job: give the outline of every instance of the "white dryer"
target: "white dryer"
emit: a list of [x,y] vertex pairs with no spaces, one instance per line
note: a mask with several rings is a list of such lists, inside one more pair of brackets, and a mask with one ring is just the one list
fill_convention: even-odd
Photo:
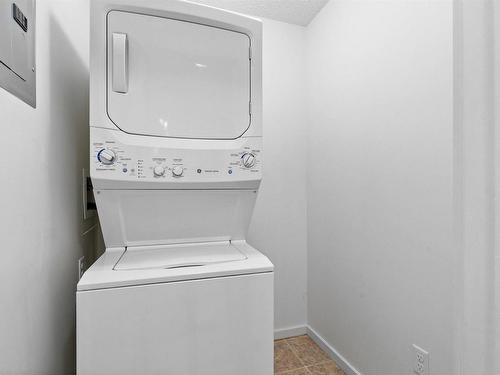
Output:
[[225,375],[271,375],[273,371],[273,265],[265,256],[246,243],[246,234],[262,175],[262,26],[259,20],[213,8],[175,0],[91,0],[90,164],[95,196],[107,251],[87,270],[79,283],[77,291],[77,374],[82,375],[118,374]]

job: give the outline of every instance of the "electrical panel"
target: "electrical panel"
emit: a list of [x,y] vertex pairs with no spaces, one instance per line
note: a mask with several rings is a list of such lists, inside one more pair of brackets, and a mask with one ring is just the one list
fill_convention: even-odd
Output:
[[16,0],[14,1],[4,0],[0,2],[0,86],[18,97],[30,105],[36,107],[36,84],[35,49],[35,0]]

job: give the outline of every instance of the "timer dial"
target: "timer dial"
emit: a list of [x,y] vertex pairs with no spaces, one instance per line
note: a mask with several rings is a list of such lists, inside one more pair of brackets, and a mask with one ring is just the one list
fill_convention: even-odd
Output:
[[243,166],[246,168],[252,168],[255,164],[255,155],[251,153],[244,153],[241,158]]
[[112,150],[108,149],[103,149],[101,150],[100,150],[97,156],[97,158],[102,164],[107,165],[112,165],[116,160],[116,155]]

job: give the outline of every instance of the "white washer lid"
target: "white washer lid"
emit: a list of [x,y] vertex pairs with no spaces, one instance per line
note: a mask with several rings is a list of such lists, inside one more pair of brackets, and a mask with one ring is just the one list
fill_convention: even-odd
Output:
[[128,247],[114,268],[114,270],[135,270],[158,269],[168,269],[185,267],[202,266],[211,264],[245,260],[248,258],[229,242],[216,242],[212,244],[204,244],[201,246],[198,244],[182,244],[155,246],[146,246]]
[[[115,269],[128,250],[123,247],[106,249],[105,253],[84,273],[77,286],[79,292],[120,287],[139,286],[151,284],[185,281],[230,276],[238,276],[269,272],[273,272],[274,267],[268,258],[242,240],[229,242],[195,243],[180,245],[171,245],[177,248],[183,245],[186,250],[190,247],[197,247],[201,251],[215,247],[223,246],[230,251],[236,250],[243,255],[243,259],[235,261],[226,261],[191,267],[157,268],[118,270]],[[133,262],[127,264],[130,266],[142,266],[152,264],[149,260],[145,263],[141,258],[140,262]],[[218,260],[224,259],[218,256]]]

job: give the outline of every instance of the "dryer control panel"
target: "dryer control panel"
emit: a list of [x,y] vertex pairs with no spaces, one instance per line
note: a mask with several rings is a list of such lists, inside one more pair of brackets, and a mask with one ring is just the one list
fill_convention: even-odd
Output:
[[157,137],[144,137],[107,129],[91,128],[91,166],[93,178],[116,181],[138,181],[156,183],[196,183],[211,182],[252,181],[261,179],[262,138],[258,137],[242,138],[235,140],[196,140],[168,139]]

